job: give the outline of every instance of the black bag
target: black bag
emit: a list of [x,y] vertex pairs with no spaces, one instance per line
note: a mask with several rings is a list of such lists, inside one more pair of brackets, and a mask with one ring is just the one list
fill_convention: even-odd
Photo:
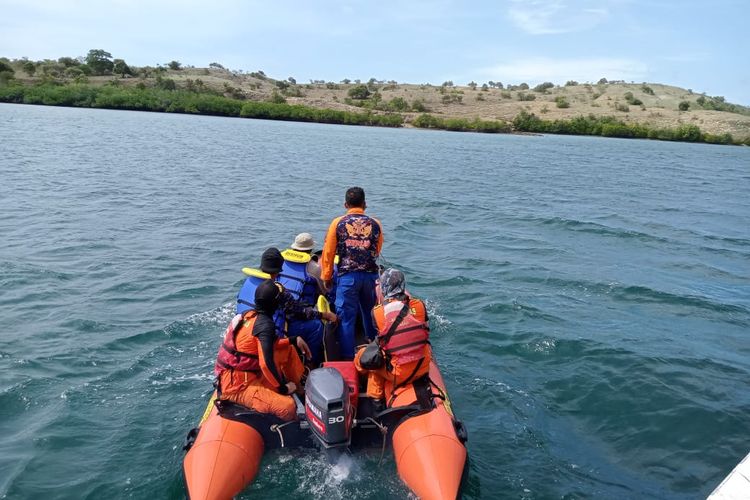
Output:
[[364,351],[359,359],[361,367],[367,370],[375,370],[384,366],[385,360],[383,353],[377,340],[373,340],[365,346]]
[[405,303],[404,306],[385,335],[381,339],[377,338],[367,344],[360,358],[360,365],[363,369],[370,370],[375,370],[385,366],[385,356],[380,346],[380,339],[384,343],[388,342],[398,326],[406,315],[409,310],[408,304]]

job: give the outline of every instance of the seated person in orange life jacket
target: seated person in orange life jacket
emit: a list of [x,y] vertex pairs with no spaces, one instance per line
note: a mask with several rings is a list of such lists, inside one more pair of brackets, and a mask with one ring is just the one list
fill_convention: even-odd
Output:
[[[310,347],[313,354],[313,366],[317,366],[322,356],[323,324],[318,320],[337,321],[337,316],[329,312],[320,312],[314,309],[313,304],[306,302],[305,296],[315,292],[310,292],[311,286],[303,287],[310,280],[305,280],[303,271],[291,269],[305,265],[288,261],[277,248],[272,247],[265,250],[262,255],[260,270],[250,270],[251,274],[246,280],[238,294],[237,303],[237,313],[241,314],[255,307],[253,297],[257,287],[265,279],[274,279],[287,287],[281,295],[279,309],[275,316],[278,332],[285,329],[285,320],[290,335],[300,335]],[[290,252],[299,253],[288,249],[285,254],[291,259]],[[295,278],[295,274],[301,275]]]
[[232,401],[261,413],[272,414],[286,421],[295,419],[296,406],[291,394],[295,392],[303,392],[299,382],[305,370],[297,350],[309,358],[311,354],[307,345],[301,337],[278,338],[273,316],[279,306],[283,290],[281,285],[270,279],[259,284],[254,295],[255,308],[235,316],[228,327],[218,353],[215,369],[217,380],[218,399]]
[[410,297],[406,292],[404,275],[401,271],[394,269],[386,269],[380,276],[380,286],[382,293],[382,303],[373,307],[372,316],[378,332],[376,338],[385,357],[385,366],[374,370],[362,369],[361,359],[365,349],[360,349],[355,356],[355,365],[359,373],[368,375],[367,395],[375,399],[377,411],[382,409],[387,386],[391,393],[428,373],[431,359],[431,350],[428,339],[429,335],[428,318],[425,305],[421,300]]

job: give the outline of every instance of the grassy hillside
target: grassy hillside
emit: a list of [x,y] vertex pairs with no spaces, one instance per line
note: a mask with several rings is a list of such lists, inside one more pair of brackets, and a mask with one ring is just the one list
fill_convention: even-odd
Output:
[[[114,86],[121,89],[188,92],[216,96],[238,103],[259,102],[295,105],[296,112],[277,116],[257,115],[251,105],[243,116],[291,119],[303,115],[305,121],[397,126],[401,125],[492,132],[523,131],[561,133],[575,133],[730,143],[750,143],[750,108],[726,103],[721,97],[711,97],[669,85],[601,81],[593,84],[572,82],[562,85],[544,84],[531,88],[526,85],[502,86],[493,82],[456,86],[449,82],[440,85],[399,83],[371,80],[367,82],[297,82],[293,79],[275,80],[260,72],[247,73],[227,70],[215,62],[208,68],[185,68],[175,61],[166,66],[137,68],[128,68],[124,61],[100,72],[120,71],[120,75],[97,75],[83,59],[62,58],[57,61],[36,62],[0,59],[0,86],[76,85],[91,88]],[[571,126],[571,120],[584,117],[592,123],[610,125],[604,132],[601,127],[577,129]],[[337,111],[339,117],[354,116],[353,120],[317,118],[329,114],[321,110]],[[187,112],[204,112],[200,109],[162,109],[157,107],[153,110]],[[14,102],[44,102],[19,98]],[[143,108],[122,106],[131,109]]]

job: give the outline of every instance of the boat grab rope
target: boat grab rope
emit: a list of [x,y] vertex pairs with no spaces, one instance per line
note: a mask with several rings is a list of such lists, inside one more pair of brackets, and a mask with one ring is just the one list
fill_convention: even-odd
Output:
[[378,463],[378,467],[380,467],[382,463],[384,457],[387,439],[388,428],[384,425],[377,421],[371,417],[367,417],[362,421],[368,421],[375,425],[379,429],[381,433],[383,438],[382,442],[381,455]]
[[293,423],[297,423],[293,419],[292,421],[286,422],[282,424],[274,424],[269,427],[272,432],[276,432],[279,436],[280,441],[281,445],[281,449],[285,447],[284,437],[283,434],[282,429],[286,426]]

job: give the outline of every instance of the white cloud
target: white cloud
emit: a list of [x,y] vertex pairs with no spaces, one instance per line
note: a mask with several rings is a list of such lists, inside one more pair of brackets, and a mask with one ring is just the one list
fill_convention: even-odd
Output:
[[589,0],[511,0],[511,4],[508,10],[508,14],[512,22],[523,31],[533,35],[557,34],[584,31],[592,28],[608,19],[610,13],[606,8],[602,8],[599,3]]
[[639,61],[621,58],[577,58],[563,59],[541,58],[523,58],[483,69],[479,72],[488,79],[498,80],[504,83],[518,83],[522,82],[535,83],[546,81],[561,84],[569,80],[596,82],[603,77],[610,80],[643,81],[649,71],[647,65]]

